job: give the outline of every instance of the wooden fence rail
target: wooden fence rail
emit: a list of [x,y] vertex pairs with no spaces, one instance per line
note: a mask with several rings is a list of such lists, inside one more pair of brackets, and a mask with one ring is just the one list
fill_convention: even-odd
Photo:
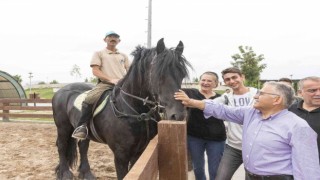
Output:
[[[4,99],[0,99],[0,110],[2,110],[2,113],[0,113],[0,117],[2,117],[3,121],[9,121],[10,116],[11,117],[18,118],[53,118],[52,112],[50,113],[30,113],[33,111],[52,111],[51,99],[22,99],[14,98],[16,99],[10,98],[2,98]],[[17,112],[15,111],[20,111],[18,110],[28,111],[26,112]],[[40,105],[39,107],[39,104],[44,104],[42,103],[50,104],[48,105]],[[28,106],[31,102],[34,106]],[[14,110],[12,111],[10,113],[10,110]]]

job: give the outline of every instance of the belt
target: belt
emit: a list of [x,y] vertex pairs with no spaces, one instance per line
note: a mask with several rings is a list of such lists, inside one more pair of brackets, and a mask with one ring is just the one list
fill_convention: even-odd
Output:
[[245,169],[246,173],[246,174],[249,179],[250,180],[292,180],[294,179],[292,175],[258,175],[250,172],[246,170]]
[[115,85],[111,83],[106,81],[102,81],[98,82],[98,84],[101,83],[102,84],[106,84],[114,86]]

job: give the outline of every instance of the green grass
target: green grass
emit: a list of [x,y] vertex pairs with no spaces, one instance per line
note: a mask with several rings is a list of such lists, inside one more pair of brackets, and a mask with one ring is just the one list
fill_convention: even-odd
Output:
[[[52,99],[53,95],[54,95],[53,90],[53,88],[40,88],[38,89],[31,89],[31,93],[33,94],[34,93],[39,94],[39,97],[42,99]],[[29,90],[25,90],[26,93],[28,98],[29,98]]]
[[223,90],[215,90],[216,93],[221,95],[226,91]]

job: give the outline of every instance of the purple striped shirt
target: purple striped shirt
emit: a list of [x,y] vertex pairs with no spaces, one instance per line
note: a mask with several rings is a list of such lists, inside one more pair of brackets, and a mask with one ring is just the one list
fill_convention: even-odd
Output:
[[209,100],[205,100],[205,105],[204,114],[206,118],[213,116],[220,119],[227,119],[230,121],[243,125],[243,131],[242,152],[244,165],[246,169],[252,173],[260,175],[277,175],[282,174],[293,175],[294,179],[313,180],[320,180],[320,170],[317,145],[317,135],[312,128],[308,125],[306,121],[285,109],[273,115],[266,119],[263,119],[260,111],[251,107],[232,107],[217,103]]

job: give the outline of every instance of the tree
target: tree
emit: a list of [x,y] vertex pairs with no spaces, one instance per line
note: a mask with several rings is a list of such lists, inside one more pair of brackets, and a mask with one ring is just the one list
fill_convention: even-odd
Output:
[[51,84],[56,84],[60,83],[56,80],[54,80],[49,83]]
[[80,78],[81,77],[80,68],[78,65],[74,64],[71,71],[70,70],[70,75],[73,76],[77,77],[75,78]]
[[22,81],[21,75],[14,75],[13,78],[18,82],[19,82],[21,85]]
[[199,79],[197,77],[193,77],[193,78],[192,82],[196,82],[195,83],[199,82]]
[[96,84],[98,82],[98,78],[96,77],[90,77],[90,82]]
[[231,62],[232,67],[237,67],[242,71],[245,76],[246,80],[246,84],[247,86],[258,87],[258,85],[260,78],[260,76],[261,72],[268,66],[265,64],[260,64],[264,59],[264,55],[262,54],[258,55],[253,51],[252,47],[247,46],[243,47],[244,46],[239,46],[240,54],[235,54],[231,56],[234,61],[235,62]]

